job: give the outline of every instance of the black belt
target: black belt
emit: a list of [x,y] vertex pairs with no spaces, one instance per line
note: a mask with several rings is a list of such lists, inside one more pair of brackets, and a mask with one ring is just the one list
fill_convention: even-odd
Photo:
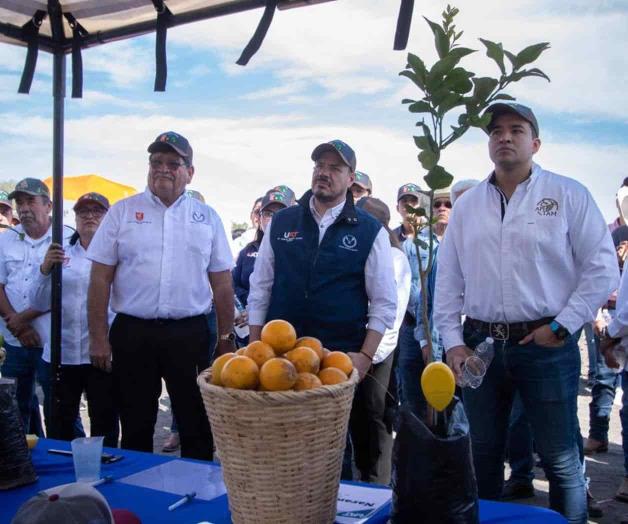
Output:
[[484,332],[488,336],[492,337],[495,341],[505,341],[513,339],[522,339],[536,329],[553,321],[555,317],[546,317],[533,321],[509,323],[501,322],[486,322],[467,317],[464,324],[468,325],[474,329]]
[[163,325],[167,325],[176,323],[189,321],[204,318],[206,315],[198,315],[189,317],[185,317],[177,319],[169,318],[156,318],[148,319],[137,317],[130,315],[122,313],[118,313],[117,316],[123,317],[134,321],[149,324]]

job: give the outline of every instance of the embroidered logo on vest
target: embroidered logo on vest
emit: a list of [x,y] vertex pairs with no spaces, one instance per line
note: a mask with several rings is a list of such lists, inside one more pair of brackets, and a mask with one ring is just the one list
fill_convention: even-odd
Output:
[[347,250],[352,251],[357,251],[357,240],[354,235],[348,234],[342,238],[340,247]]

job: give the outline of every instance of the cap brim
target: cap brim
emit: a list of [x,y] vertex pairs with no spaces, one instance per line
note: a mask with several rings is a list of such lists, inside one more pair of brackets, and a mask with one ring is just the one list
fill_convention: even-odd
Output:
[[30,191],[26,190],[17,190],[12,192],[8,195],[8,199],[13,200],[11,199],[15,199],[18,194],[26,194],[32,196],[45,196],[49,197],[49,194],[43,194]]
[[360,182],[356,180],[357,181],[354,181],[352,185],[357,185],[363,188],[363,189],[370,190],[370,189],[369,185],[362,182]]
[[515,114],[529,123],[538,136],[539,131],[534,122],[531,121],[527,115],[523,114],[515,108],[508,104],[504,103],[495,103],[488,107],[484,114],[488,113],[492,115],[491,122],[483,129],[486,134],[490,134],[490,128],[492,123],[496,117],[505,114]]
[[174,145],[164,142],[158,141],[160,142],[152,142],[147,149],[148,153],[163,152],[174,151],[182,157],[185,158],[189,158],[185,151]]
[[323,143],[316,147],[313,151],[311,155],[311,160],[316,161],[324,152],[333,152],[337,154],[349,168],[353,171],[353,168],[351,164],[342,153],[331,144],[327,143]]
[[89,198],[85,198],[75,203],[74,207],[73,205],[73,210],[75,211],[84,205],[84,204],[93,203],[97,204],[103,208],[103,209],[108,210],[109,208],[103,204],[103,203],[98,200]]
[[420,199],[422,195],[420,193],[416,192],[406,192],[398,196],[397,202],[399,202],[403,197],[408,196],[413,196],[417,198],[418,199]]

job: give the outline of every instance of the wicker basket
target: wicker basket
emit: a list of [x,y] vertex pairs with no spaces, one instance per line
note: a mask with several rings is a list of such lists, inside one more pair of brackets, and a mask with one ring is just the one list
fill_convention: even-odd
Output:
[[198,382],[210,423],[222,466],[232,519],[235,524],[314,524],[333,523],[336,515],[337,496],[348,423],[355,388],[358,378],[355,369],[347,383],[301,391],[261,392],[218,387],[208,383],[211,371],[207,369],[199,375]]

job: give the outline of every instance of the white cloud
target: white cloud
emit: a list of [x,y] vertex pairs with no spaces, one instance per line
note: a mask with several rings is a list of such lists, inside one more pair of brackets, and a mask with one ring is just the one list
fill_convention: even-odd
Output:
[[[356,149],[359,167],[372,177],[376,196],[388,203],[394,216],[396,190],[402,184],[411,181],[422,183],[423,172],[416,158],[417,151],[410,135],[377,125],[316,125],[295,116],[238,119],[220,118],[175,119],[165,116],[106,116],[68,120],[66,128],[65,172],[68,176],[94,172],[143,190],[146,174],[147,146],[161,130],[174,129],[188,136],[194,148],[196,173],[191,187],[201,191],[209,203],[217,209],[226,224],[246,219],[252,201],[269,187],[279,184],[289,184],[299,195],[309,188],[312,164],[309,155],[318,143],[337,137],[344,138]],[[546,168],[577,179],[589,187],[608,220],[614,219],[614,195],[622,179],[628,146],[602,147],[585,144],[552,143],[547,140],[536,160]],[[49,120],[41,118],[23,118],[18,115],[0,114],[11,133],[4,144],[14,153],[5,162],[1,178],[20,178],[25,158],[29,158],[29,173],[43,178],[50,175],[51,126]],[[484,134],[474,129],[444,155],[443,165],[458,178],[484,178],[491,170]]]
[[[552,79],[551,84],[539,79],[527,79],[511,90],[516,96],[557,112],[622,121],[628,121],[628,105],[624,103],[624,86],[628,84],[628,56],[625,51],[628,12],[624,3],[611,1],[591,3],[581,0],[577,10],[572,6],[566,11],[563,3],[531,0],[503,3],[462,1],[456,3],[461,10],[456,20],[458,28],[465,30],[462,44],[480,50],[464,62],[479,74],[497,75],[497,69],[484,54],[484,47],[476,38],[481,37],[503,42],[506,48],[515,51],[536,42],[549,41],[553,47],[541,57],[538,64]],[[301,9],[277,13],[262,47],[245,69],[233,64],[253,33],[260,15],[259,10],[196,24],[173,30],[171,42],[197,49],[211,48],[221,53],[225,73],[242,75],[259,71],[274,71],[279,78],[314,81],[329,90],[329,95],[339,97],[354,93],[376,94],[389,89],[400,90],[407,81],[395,77],[405,64],[406,53],[391,51],[398,7],[397,3],[368,0],[344,0]],[[429,64],[435,60],[431,32],[422,18],[422,14],[437,22],[446,2],[432,0],[415,6],[408,50],[427,58]],[[356,78],[369,79],[370,85],[366,90],[363,82],[351,82]]]

